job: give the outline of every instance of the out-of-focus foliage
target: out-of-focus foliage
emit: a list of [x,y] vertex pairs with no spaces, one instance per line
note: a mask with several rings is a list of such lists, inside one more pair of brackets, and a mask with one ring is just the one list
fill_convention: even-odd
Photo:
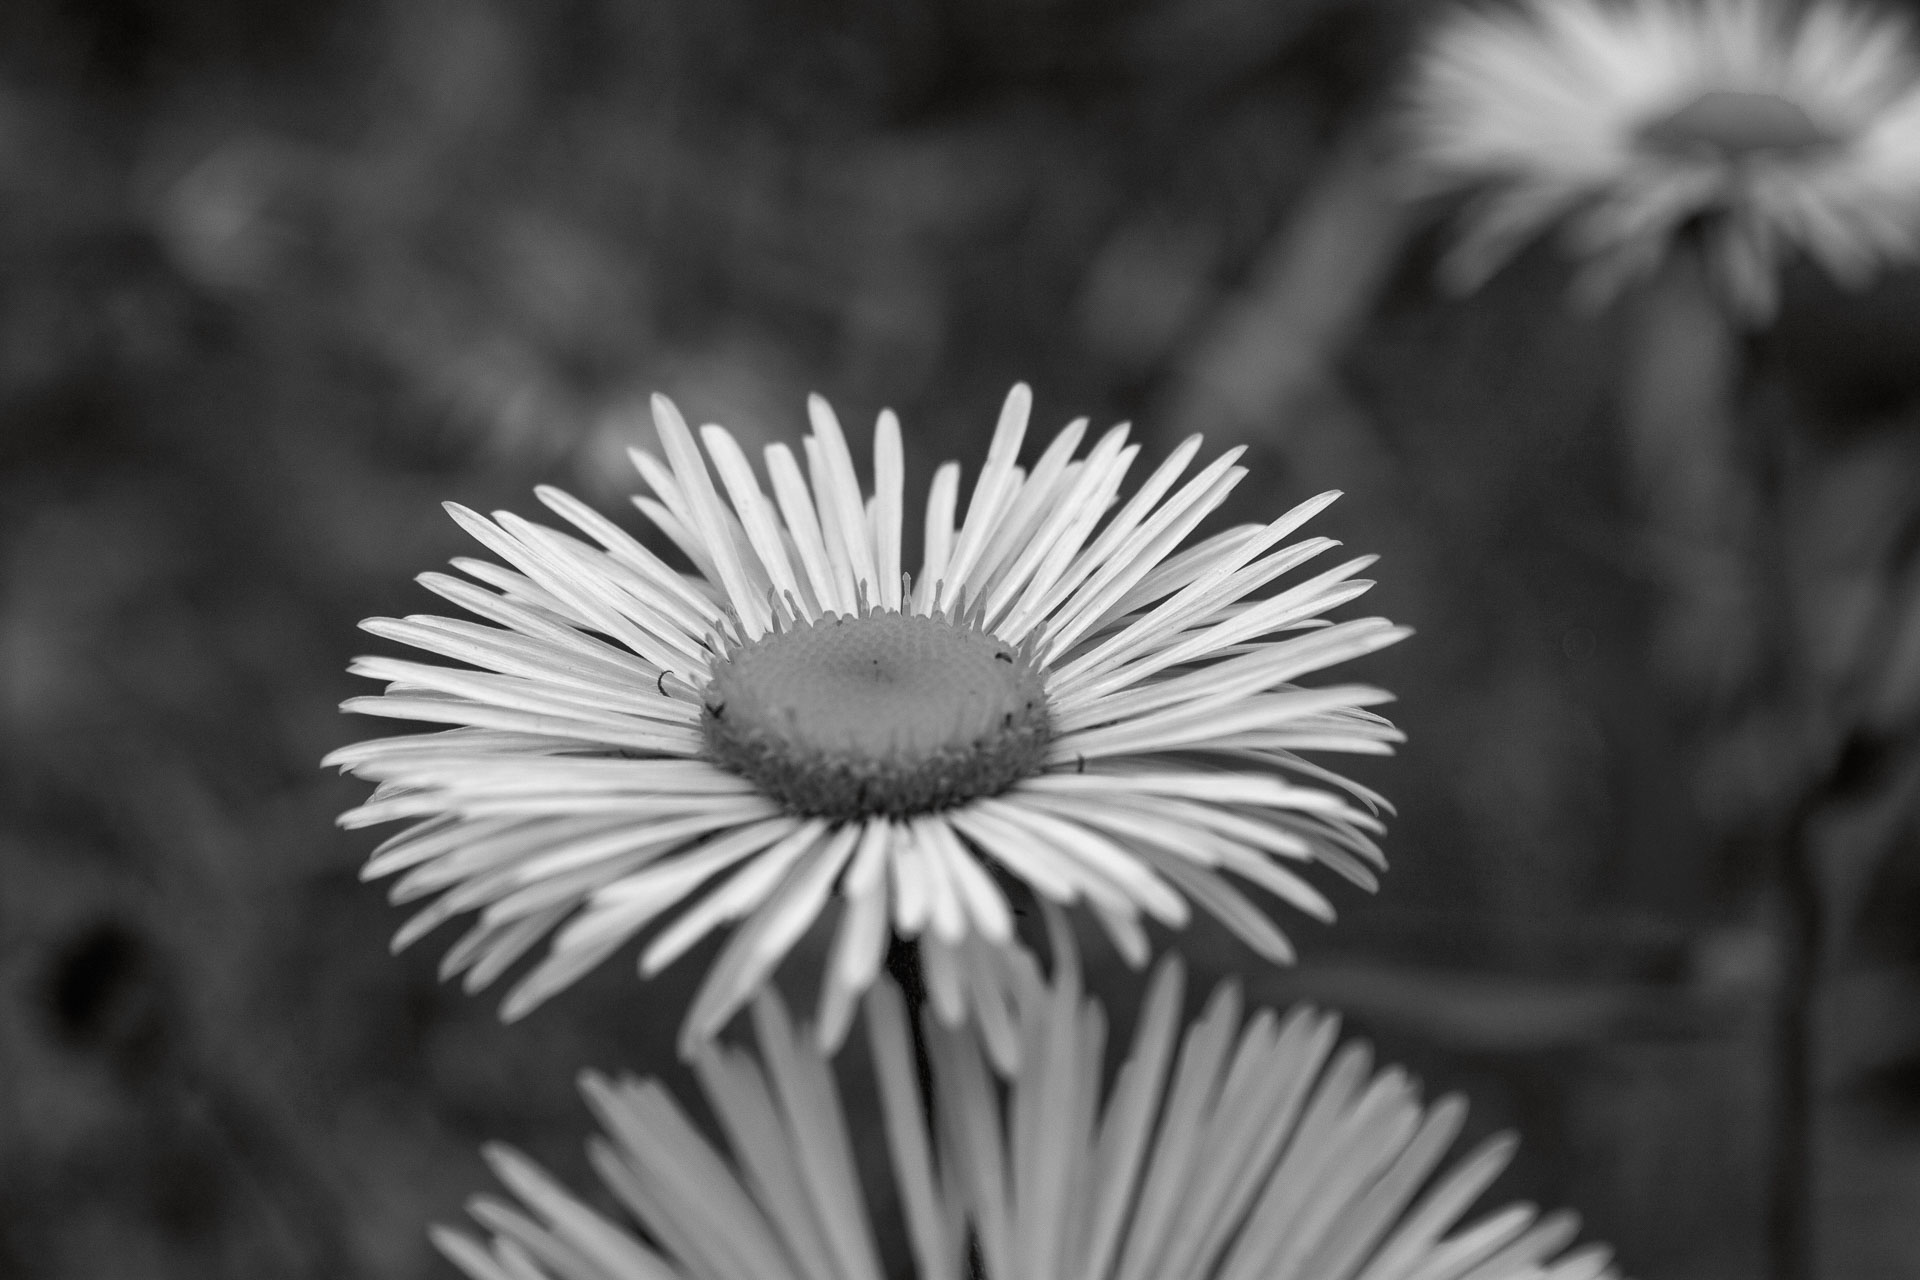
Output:
[[[1042,419],[1134,417],[1162,450],[1191,429],[1254,448],[1257,490],[1236,495],[1238,516],[1267,514],[1326,485],[1351,494],[1332,515],[1353,544],[1385,550],[1379,609],[1421,631],[1368,674],[1400,692],[1409,748],[1366,774],[1399,802],[1386,889],[1303,943],[1307,964],[1253,985],[1342,1005],[1394,1056],[1475,1097],[1477,1123],[1527,1132],[1517,1186],[1586,1209],[1637,1276],[1746,1278],[1760,1269],[1775,900],[1765,866],[1781,830],[1800,823],[1825,873],[1820,1217],[1833,1276],[1900,1277],[1920,1260],[1920,833],[1920,280],[1899,274],[1859,297],[1790,277],[1778,326],[1745,348],[1683,355],[1702,330],[1649,294],[1595,320],[1563,309],[1564,267],[1536,252],[1467,303],[1430,287],[1439,239],[1391,176],[1393,77],[1427,7],[1395,0],[971,0],[945,5],[473,0],[314,0],[310,3],[11,0],[0,11],[0,1143],[0,1276],[440,1276],[421,1229],[483,1183],[478,1142],[499,1137],[578,1173],[577,1067],[668,1074],[679,989],[610,968],[516,1029],[435,981],[427,956],[386,956],[394,913],[354,877],[368,842],[331,826],[359,789],[316,772],[321,754],[361,731],[336,715],[358,617],[431,608],[408,577],[466,549],[437,502],[527,508],[530,484],[554,479],[617,511],[639,400],[656,388],[754,440],[797,432],[809,389],[858,414],[900,410],[916,483],[943,457],[975,454],[1008,382],[1033,381]],[[1179,943],[1204,971],[1247,967],[1246,954],[1199,931]],[[1741,387],[1731,403],[1688,381],[1718,358]],[[1770,485],[1746,462],[1759,439],[1778,443]]]

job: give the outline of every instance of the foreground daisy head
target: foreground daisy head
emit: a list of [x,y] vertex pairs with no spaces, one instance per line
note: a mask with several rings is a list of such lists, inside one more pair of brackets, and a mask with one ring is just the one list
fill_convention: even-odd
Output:
[[466,665],[361,657],[352,669],[389,685],[348,710],[458,727],[360,743],[328,759],[380,785],[347,826],[409,820],[367,863],[368,877],[398,874],[396,901],[430,900],[395,939],[402,946],[457,914],[479,913],[443,966],[479,989],[551,934],[551,948],[506,997],[506,1016],[525,1014],[644,930],[641,973],[654,974],[722,926],[734,926],[684,1024],[683,1052],[723,1027],[824,912],[836,920],[821,991],[820,1042],[837,1045],[894,937],[915,940],[931,1002],[951,1026],[973,1011],[1004,1023],[1015,961],[1014,903],[1024,894],[1085,906],[1136,966],[1148,957],[1144,916],[1178,928],[1197,903],[1273,961],[1290,959],[1289,942],[1232,877],[1324,919],[1332,909],[1299,872],[1315,861],[1371,888],[1381,801],[1296,754],[1304,750],[1384,752],[1399,735],[1368,708],[1389,696],[1366,686],[1298,687],[1300,677],[1398,640],[1405,632],[1378,618],[1330,623],[1322,615],[1366,591],[1361,557],[1268,590],[1336,543],[1290,536],[1337,495],[1323,494],[1270,523],[1188,540],[1243,476],[1234,451],[1189,475],[1200,441],[1191,438],[1123,498],[1137,448],[1118,427],[1081,452],[1085,421],[1069,424],[1027,469],[1017,464],[1031,401],[1023,385],[1009,396],[963,517],[957,464],[938,469],[924,513],[924,559],[917,577],[902,573],[903,465],[899,425],[883,412],[873,435],[873,491],[863,493],[840,425],[817,397],[802,462],[783,444],[765,451],[772,498],[728,432],[708,425],[697,441],[668,400],[653,402],[664,457],[632,455],[652,494],[634,501],[694,567],[679,572],[611,522],[555,489],[538,496],[584,539],[507,513],[451,512],[501,562],[455,560],[473,582],[430,573],[421,582],[483,620],[372,619],[366,629]]
[[1682,234],[1698,232],[1712,278],[1737,315],[1759,322],[1774,311],[1779,264],[1789,251],[1804,251],[1843,284],[1863,284],[1881,265],[1920,254],[1920,64],[1905,19],[1827,0],[1801,6],[1762,0],[1524,0],[1510,5],[1457,10],[1436,27],[1415,65],[1408,118],[1414,168],[1427,191],[1470,190],[1461,236],[1443,271],[1461,289],[1475,288],[1525,243],[1556,223],[1583,266],[1575,289],[1598,304],[1658,266]]
[[498,1146],[487,1157],[517,1202],[482,1196],[470,1206],[487,1239],[438,1229],[435,1243],[474,1280],[873,1280],[885,1276],[869,1206],[901,1218],[914,1276],[927,1280],[1593,1280],[1616,1276],[1604,1247],[1574,1247],[1577,1218],[1514,1204],[1462,1226],[1464,1216],[1513,1155],[1513,1140],[1498,1136],[1448,1164],[1466,1109],[1456,1096],[1428,1106],[1404,1071],[1375,1069],[1365,1044],[1337,1045],[1337,1019],[1308,1008],[1243,1017],[1236,987],[1224,984],[1176,1044],[1183,975],[1171,959],[1156,972],[1127,1057],[1109,1089],[1100,1086],[1105,1014],[1081,995],[1071,964],[1024,1009],[1022,1067],[1003,1089],[988,1072],[973,1038],[927,1022],[934,1069],[930,1133],[901,997],[883,978],[868,995],[866,1021],[885,1123],[891,1187],[870,1198],[861,1184],[832,1070],[769,996],[755,1002],[760,1060],[739,1049],[702,1048],[700,1076],[730,1148],[724,1154],[705,1139],[658,1083],[587,1078],[585,1090],[607,1133],[589,1147],[598,1174],[643,1235],[587,1207],[523,1157]]

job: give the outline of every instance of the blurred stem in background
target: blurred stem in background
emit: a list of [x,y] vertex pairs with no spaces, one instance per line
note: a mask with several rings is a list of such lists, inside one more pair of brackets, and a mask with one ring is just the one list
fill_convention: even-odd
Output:
[[[1696,237],[1678,244],[1666,267],[1641,290],[1629,335],[1623,418],[1654,562],[1665,570],[1667,594],[1658,650],[1695,656],[1699,665],[1683,673],[1716,711],[1739,713],[1741,701],[1771,702],[1789,733],[1803,725],[1810,705],[1796,649],[1797,629],[1786,523],[1791,441],[1785,423],[1750,431],[1741,414],[1747,373],[1743,334],[1711,282]],[[1826,780],[1809,778],[1763,818],[1760,871],[1763,925],[1773,934],[1772,1022],[1775,1092],[1765,1215],[1774,1280],[1810,1280],[1817,1272],[1817,1046],[1814,1035],[1822,972],[1822,895],[1808,828],[1821,806]]]
[[[1233,438],[1275,440],[1298,415],[1303,401],[1328,389],[1330,369],[1373,309],[1409,234],[1410,218],[1383,157],[1385,148],[1374,129],[1360,128],[1344,140],[1322,178],[1303,196],[1296,211],[1272,236],[1253,265],[1246,286],[1221,306],[1171,372],[1167,411],[1159,415],[1163,444],[1172,444],[1188,433],[1225,430]],[[1361,484],[1361,477],[1348,475],[1344,482]]]

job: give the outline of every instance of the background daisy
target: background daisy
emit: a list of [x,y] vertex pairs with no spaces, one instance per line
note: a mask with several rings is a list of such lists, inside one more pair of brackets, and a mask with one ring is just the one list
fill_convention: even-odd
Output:
[[[345,823],[413,822],[367,863],[368,877],[398,875],[396,901],[432,900],[398,934],[401,946],[465,911],[480,917],[442,965],[477,990],[557,929],[551,952],[507,996],[506,1015],[520,1016],[651,925],[640,971],[654,974],[722,925],[737,925],[685,1019],[683,1050],[722,1027],[830,904],[838,917],[821,992],[819,1036],[834,1045],[895,936],[915,940],[932,1004],[950,1024],[978,1006],[985,1026],[1004,1028],[1013,915],[1005,884],[1087,907],[1133,966],[1147,959],[1146,918],[1180,928],[1197,904],[1273,962],[1292,957],[1286,937],[1232,882],[1242,879],[1324,921],[1333,908],[1299,872],[1316,861],[1370,889],[1377,869],[1380,798],[1301,758],[1300,751],[1383,752],[1399,735],[1368,709],[1390,695],[1359,684],[1304,689],[1299,678],[1399,640],[1406,632],[1377,617],[1331,624],[1323,615],[1366,591],[1364,556],[1264,590],[1337,544],[1290,536],[1337,495],[1324,493],[1267,524],[1190,537],[1244,475],[1234,450],[1188,476],[1200,442],[1191,438],[1122,498],[1137,447],[1116,427],[1081,455],[1084,419],[1062,430],[1027,470],[1017,464],[1031,403],[1024,385],[1011,392],[963,517],[957,464],[937,471],[924,513],[924,559],[918,576],[902,573],[903,470],[898,423],[883,413],[875,429],[872,492],[862,492],[840,424],[816,397],[802,465],[784,444],[766,449],[770,496],[727,431],[704,427],[705,457],[670,401],[653,404],[665,458],[633,454],[653,494],[636,504],[695,566],[687,576],[569,495],[543,488],[540,498],[591,542],[502,512],[491,519],[453,507],[454,518],[506,563],[455,561],[480,584],[427,574],[425,585],[493,625],[431,617],[369,621],[369,631],[469,665],[362,657],[354,671],[389,683],[384,695],[350,700],[348,710],[461,727],[358,744],[327,759],[381,785]],[[992,1035],[997,1063],[1011,1067],[1012,1036]]]
[[1528,241],[1555,225],[1579,263],[1578,294],[1596,304],[1659,266],[1683,235],[1697,231],[1713,278],[1728,304],[1750,320],[1766,319],[1775,310],[1779,267],[1787,254],[1804,251],[1841,282],[1858,286],[1883,263],[1912,258],[1920,247],[1920,69],[1905,18],[1826,0],[1801,9],[1767,0],[1537,0],[1512,6],[1461,9],[1437,23],[1417,58],[1406,119],[1416,183],[1427,191],[1471,192],[1444,275],[1461,290],[1475,288]]

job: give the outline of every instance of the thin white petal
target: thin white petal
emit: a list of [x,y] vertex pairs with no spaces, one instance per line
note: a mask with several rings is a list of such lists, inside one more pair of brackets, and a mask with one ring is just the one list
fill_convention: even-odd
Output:
[[734,935],[713,964],[685,1019],[683,1045],[705,1040],[719,1031],[754,995],[769,974],[822,911],[837,876],[859,840],[861,828],[851,824],[841,826],[812,847]]
[[813,847],[827,827],[825,821],[811,818],[736,873],[722,886],[674,921],[650,945],[641,959],[642,976],[653,976],[717,926],[752,911],[777,888],[789,868]]
[[[843,511],[840,507],[825,446],[816,434],[802,440],[810,487],[820,520],[820,527],[828,561],[845,613],[857,613],[862,581],[847,541],[850,531],[862,547],[868,544],[864,513]],[[850,501],[858,508],[859,502],[857,491]],[[853,521],[853,528],[848,530],[849,519]]]
[[825,1063],[795,1037],[782,1004],[765,994],[752,1006],[756,1035],[778,1098],[788,1136],[818,1221],[837,1263],[837,1280],[880,1280],[878,1263],[839,1099]]
[[949,1237],[940,1204],[944,1197],[933,1165],[923,1119],[923,1102],[902,999],[890,983],[882,982],[867,991],[866,1018],[891,1159],[920,1280],[960,1280],[955,1242]]
[[1016,791],[994,802],[995,811],[1028,830],[1032,835],[1123,891],[1129,899],[1168,925],[1178,927],[1187,921],[1186,903],[1124,848],[1077,823],[1065,821],[1023,802]]
[[766,607],[738,553],[729,524],[729,513],[724,509],[692,433],[671,400],[657,394],[651,399],[655,426],[687,506],[686,517],[713,562],[719,580],[749,639],[761,635],[769,625]]
[[694,1061],[703,1089],[724,1129],[732,1154],[755,1198],[794,1260],[798,1280],[837,1280],[837,1270],[805,1186],[807,1171],[802,1168],[771,1088],[757,1063],[744,1051],[706,1046]]
[[946,462],[936,470],[930,489],[924,520],[923,561],[921,573],[915,583],[913,612],[924,614],[933,608],[936,592],[942,585],[955,538],[954,521],[961,470],[957,463]]
[[1217,988],[1200,1020],[1193,1025],[1183,1041],[1136,1208],[1127,1234],[1122,1263],[1115,1280],[1148,1280],[1166,1247],[1188,1176],[1190,1163],[1198,1157],[1199,1122],[1217,1087],[1216,1076],[1239,1018],[1240,1000],[1238,985],[1228,981]]
[[799,584],[788,561],[777,516],[761,491],[749,463],[730,433],[709,424],[701,429],[701,438],[721,477],[762,569],[777,593],[799,595]]
[[1006,944],[1012,937],[1012,914],[1003,894],[943,818],[937,815],[925,822],[921,829],[943,861],[948,879],[973,926],[986,940],[997,944]]
[[1013,567],[1031,550],[1048,522],[1058,515],[1064,493],[1069,491],[1085,465],[1072,463],[1072,456],[1084,435],[1087,419],[1075,419],[1050,442],[1005,509],[996,516],[995,529],[969,577],[976,586],[969,594],[989,598]]
[[824,612],[851,613],[855,603],[846,593],[829,557],[811,492],[792,453],[784,444],[767,446],[765,453],[768,470],[788,530],[799,553],[815,598]]
[[888,868],[897,834],[892,822],[876,818],[865,823],[859,845],[840,884],[846,905],[828,961],[816,1025],[816,1042],[823,1052],[835,1052],[843,1041],[857,997],[869,987],[883,962],[890,934],[888,927]]
[[[808,448],[809,462],[829,548],[837,542],[847,558],[854,583],[866,584],[869,601],[875,598],[877,575],[873,552],[873,541],[849,447],[837,417],[823,397],[811,395],[808,401],[809,420],[815,431]],[[813,467],[816,442],[819,464]]]
[[941,1022],[950,1027],[956,1027],[965,1021],[968,1009],[965,984],[956,949],[931,931],[922,933],[916,941],[921,973],[927,990],[931,1009]]
[[958,600],[996,527],[997,520],[1014,499],[1015,465],[1031,411],[1032,395],[1026,384],[1016,384],[1006,398],[988,450],[988,457],[975,486],[958,539],[942,573],[946,586],[941,600],[949,604]]
[[1065,495],[1045,527],[1034,537],[1022,560],[1002,581],[989,604],[989,618],[998,618],[1004,609],[1006,617],[995,624],[996,632],[1009,640],[1021,640],[1040,620],[1042,603],[1068,569],[1099,521],[1105,516],[1140,448],[1124,444],[1127,428],[1123,425],[1111,429],[1094,448],[1070,492]]
[[[955,871],[949,864],[947,849],[950,843],[955,843],[943,815],[921,815],[912,821],[910,830],[919,855],[919,867],[925,874],[928,897],[928,918],[935,936],[942,942],[950,945],[958,942],[965,934],[967,917]],[[956,850],[963,858],[965,851]]]
[[[688,1262],[700,1260],[702,1270],[735,1280],[786,1274],[786,1259],[765,1219],[726,1164],[657,1082],[625,1082],[617,1086],[590,1072],[582,1082],[583,1091],[605,1130],[617,1141],[621,1161],[655,1211],[642,1216],[670,1248]],[[609,1180],[613,1190],[622,1191],[620,1183]]]
[[1190,480],[1116,547],[1107,563],[1094,573],[1052,617],[1044,631],[1043,659],[1050,663],[1070,650],[1076,640],[1105,619],[1115,603],[1161,559],[1174,549],[1226,496],[1246,473],[1233,465],[1243,447],[1228,452]]
[[903,516],[904,462],[899,421],[891,410],[882,410],[877,419],[874,438],[874,465],[875,487],[871,525],[878,603],[884,608],[895,611],[902,609],[901,576],[901,541]]
[[614,559],[626,565],[686,609],[711,624],[720,616],[712,601],[691,587],[683,577],[637,540],[574,497],[554,487],[543,485],[535,488],[536,496],[548,507],[601,544]]
[[1078,597],[1091,578],[1104,571],[1113,570],[1122,545],[1132,536],[1191,462],[1203,440],[1196,435],[1189,437],[1151,473],[1147,480],[1101,530],[1090,546],[1076,556],[1057,582],[1031,608],[1038,617],[1049,618],[1056,616],[1069,602]]

